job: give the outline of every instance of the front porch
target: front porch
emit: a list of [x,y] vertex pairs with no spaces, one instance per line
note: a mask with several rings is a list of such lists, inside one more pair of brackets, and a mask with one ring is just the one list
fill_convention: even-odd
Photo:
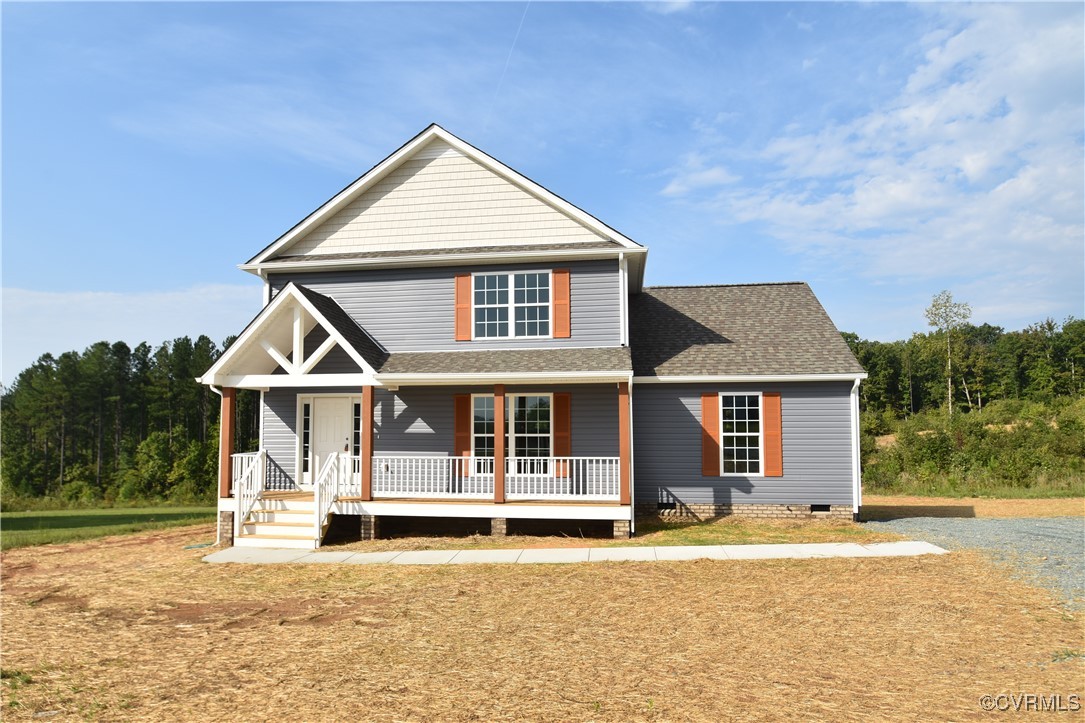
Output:
[[504,460],[504,502],[495,503],[495,458],[386,456],[371,459],[372,494],[364,496],[360,458],[343,453],[328,458],[312,486],[285,485],[272,471],[276,467],[265,450],[231,455],[232,478],[229,497],[220,498],[219,513],[227,513],[233,544],[241,546],[276,546],[318,549],[333,515],[359,516],[362,539],[376,537],[380,517],[455,517],[491,519],[491,534],[504,535],[508,520],[601,520],[614,522],[615,536],[629,536],[632,506],[621,503],[619,458],[545,458]]

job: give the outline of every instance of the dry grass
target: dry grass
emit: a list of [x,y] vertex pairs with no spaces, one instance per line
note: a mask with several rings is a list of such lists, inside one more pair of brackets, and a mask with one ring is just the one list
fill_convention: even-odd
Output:
[[942,498],[907,496],[884,496],[864,495],[862,509],[863,519],[870,520],[925,516],[930,517],[1024,518],[1075,516],[1085,516],[1085,498],[1017,499],[961,498]]
[[8,721],[57,710],[56,717],[140,720],[629,720],[895,720],[983,718],[979,696],[1007,692],[1082,694],[1085,669],[1083,625],[1045,592],[1010,579],[978,555],[965,553],[917,558],[523,566],[242,566],[202,564],[203,551],[182,548],[212,536],[209,526],[68,545],[20,549],[3,553],[3,717]]

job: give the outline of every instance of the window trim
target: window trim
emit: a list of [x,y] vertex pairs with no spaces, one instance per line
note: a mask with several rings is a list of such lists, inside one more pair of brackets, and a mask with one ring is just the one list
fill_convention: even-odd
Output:
[[[718,427],[717,431],[719,450],[719,476],[744,478],[755,477],[765,477],[764,424],[763,391],[717,391],[716,398],[716,404],[718,416]],[[726,472],[724,455],[725,447],[725,433],[728,437],[745,436],[751,436],[750,433],[727,433],[723,432],[724,417],[722,407],[722,396],[756,396],[758,400],[759,424],[758,439],[759,471],[755,473],[747,472]]]
[[[554,394],[550,392],[530,392],[507,393],[505,397],[506,423],[505,423],[508,440],[505,457],[509,459],[517,459],[515,452],[515,433],[512,425],[508,424],[513,406],[511,400],[516,397],[547,397],[549,401],[549,443],[550,453],[547,458],[554,458]],[[470,450],[472,459],[476,457],[475,436],[473,429],[475,404],[475,398],[494,398],[495,394],[477,393],[471,393],[471,419],[472,429]],[[497,422],[495,418],[494,431],[496,442]],[[524,459],[547,459],[545,458],[525,457]]]
[[[515,339],[554,339],[553,269],[523,269],[512,271],[477,271],[471,273],[470,304],[470,324],[471,340],[475,341]],[[545,274],[548,279],[548,292],[549,300],[545,305],[548,310],[548,335],[517,335],[515,331],[516,317],[515,313],[517,306],[515,299],[515,278],[516,274]],[[504,336],[476,336],[475,309],[476,278],[481,276],[506,276],[508,280],[508,301],[506,305],[509,333]],[[543,304],[525,304],[518,305],[525,308],[543,306]],[[500,308],[501,305],[491,305],[487,304],[481,308]]]

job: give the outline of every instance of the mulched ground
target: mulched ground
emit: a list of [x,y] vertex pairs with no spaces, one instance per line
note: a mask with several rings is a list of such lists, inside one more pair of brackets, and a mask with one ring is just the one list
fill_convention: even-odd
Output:
[[1075,695],[1085,694],[1085,631],[1082,620],[1042,589],[1014,580],[976,552],[914,558],[626,563],[550,566],[455,566],[421,567],[282,565],[272,567],[211,565],[199,561],[209,551],[182,549],[211,535],[210,527],[10,551],[2,555],[3,718],[98,718],[136,720],[614,720],[965,720],[987,717],[979,697],[1012,692]]

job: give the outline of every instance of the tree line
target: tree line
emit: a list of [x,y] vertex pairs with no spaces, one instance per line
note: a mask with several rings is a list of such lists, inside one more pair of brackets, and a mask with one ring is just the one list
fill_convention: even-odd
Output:
[[1085,320],[1069,318],[1059,324],[1050,318],[1014,332],[988,324],[972,325],[970,307],[944,292],[935,296],[925,314],[932,331],[915,333],[907,340],[888,342],[865,340],[850,332],[842,335],[869,376],[860,386],[861,434],[864,489],[871,493],[911,494],[945,496],[1082,496],[1085,490]]
[[[220,347],[205,335],[194,340],[184,336],[154,347],[142,342],[133,349],[123,342],[97,342],[81,353],[70,351],[55,357],[47,353],[19,374],[0,399],[0,432],[4,446],[0,462],[0,482],[7,507],[14,499],[47,497],[67,504],[140,501],[210,502],[215,498],[220,404],[217,394],[194,380],[215,362],[233,338]],[[258,394],[243,391],[238,395],[235,449],[254,449],[259,432]]]

